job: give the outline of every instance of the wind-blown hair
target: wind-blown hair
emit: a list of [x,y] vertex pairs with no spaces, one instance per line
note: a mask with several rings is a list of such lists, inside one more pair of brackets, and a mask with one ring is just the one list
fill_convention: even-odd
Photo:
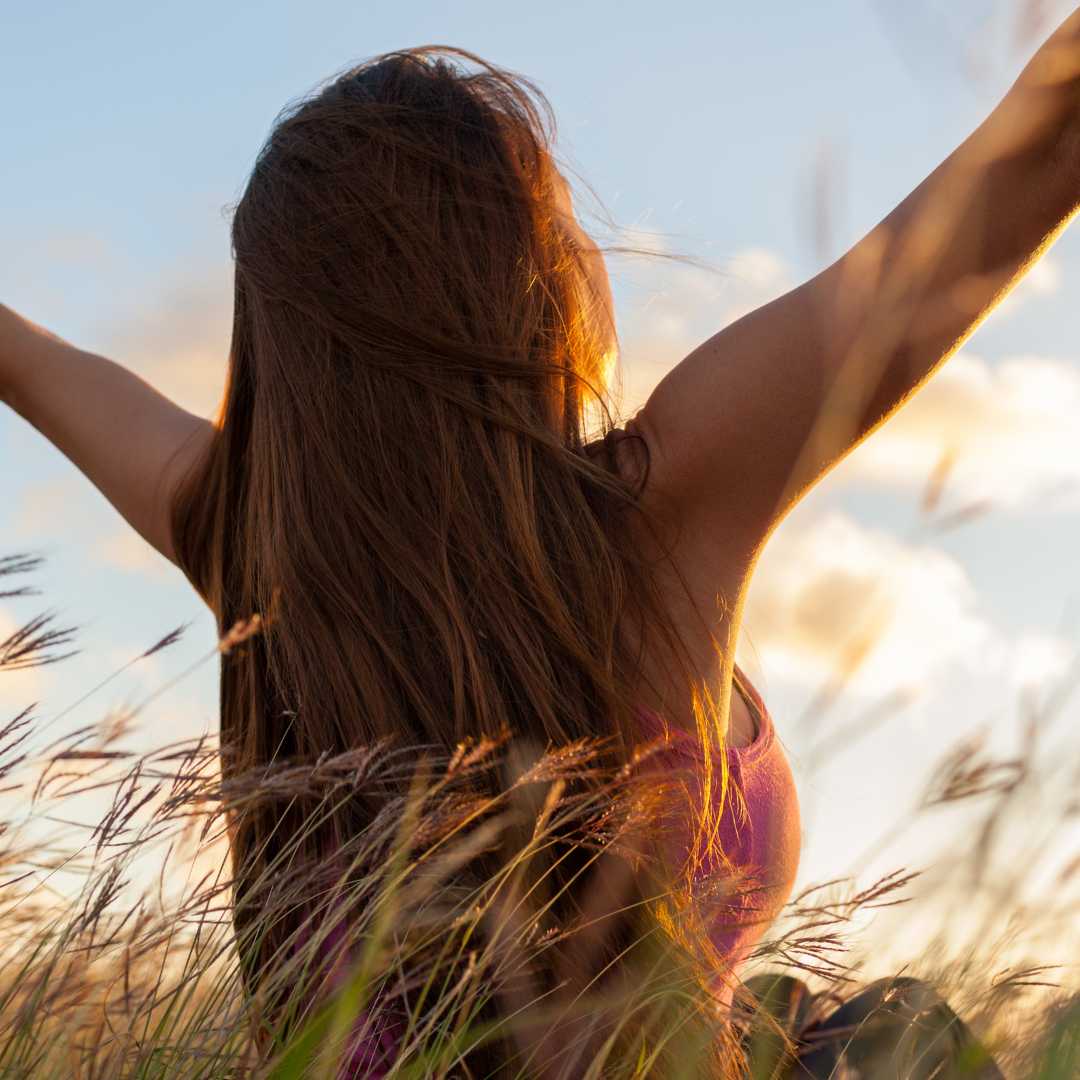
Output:
[[[610,734],[610,760],[624,760],[638,739],[634,721],[645,649],[665,648],[675,664],[687,661],[655,576],[657,563],[631,538],[630,515],[649,525],[639,499],[648,478],[647,447],[637,438],[635,478],[616,467],[617,418],[609,382],[615,333],[582,249],[557,207],[551,109],[537,87],[462,50],[433,46],[387,53],[346,71],[277,117],[233,215],[234,317],[227,385],[209,452],[189,474],[173,508],[173,531],[178,561],[225,631],[237,621],[262,612],[264,629],[221,660],[221,730],[226,774],[282,760],[311,762],[381,738],[448,749],[467,738],[508,731],[540,748]],[[239,924],[259,913],[244,906],[244,886],[303,819],[303,806],[288,805],[240,814],[232,833]],[[313,835],[314,855],[325,855],[379,810],[358,798]],[[251,974],[296,930],[298,915],[267,928]],[[586,428],[594,411],[601,416],[597,439]]]

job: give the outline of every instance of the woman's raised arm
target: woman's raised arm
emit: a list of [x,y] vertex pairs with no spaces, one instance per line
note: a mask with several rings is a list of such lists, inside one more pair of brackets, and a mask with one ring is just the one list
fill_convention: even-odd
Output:
[[738,593],[765,539],[794,503],[841,458],[902,404],[959,346],[1059,233],[1080,204],[1080,10],[1045,43],[989,118],[882,222],[834,264],[803,285],[727,327],[696,349],[662,379],[634,421],[652,449],[651,484],[678,510],[690,556],[717,589]]
[[129,370],[103,357],[78,349],[0,304],[0,401],[5,402],[59,448],[98,488],[135,529],[163,555],[175,562],[169,522],[169,511],[176,480],[215,431],[211,422],[183,410]]

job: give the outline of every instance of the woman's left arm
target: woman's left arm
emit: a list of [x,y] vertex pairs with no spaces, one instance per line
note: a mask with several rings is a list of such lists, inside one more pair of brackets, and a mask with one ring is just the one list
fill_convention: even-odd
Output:
[[1080,205],[1080,8],[1037,51],[1007,95],[979,127],[868,234],[817,276],[714,334],[663,377],[634,421],[650,447],[650,484],[681,519],[689,560],[706,568],[715,589],[741,596],[756,555],[781,519],[845,455],[906,402],[959,347],[1067,225]]
[[169,513],[176,483],[211,438],[216,428],[208,421],[181,408],[129,370],[101,356],[78,349],[0,303],[0,399],[45,436],[85,474],[126,519],[156,549],[175,563]]

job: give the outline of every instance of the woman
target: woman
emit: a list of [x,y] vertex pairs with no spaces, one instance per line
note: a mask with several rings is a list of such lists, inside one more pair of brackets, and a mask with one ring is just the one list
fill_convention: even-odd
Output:
[[[339,752],[383,736],[444,746],[506,726],[545,744],[614,732],[619,755],[657,730],[671,734],[670,754],[699,771],[695,820],[662,835],[692,883],[734,866],[757,882],[716,925],[713,942],[730,969],[745,956],[788,896],[798,862],[799,818],[792,780],[764,704],[734,666],[734,647],[751,574],[765,541],[795,503],[951,355],[1072,217],[1080,194],[1080,11],[1046,43],[986,122],[864,239],[813,279],[719,332],[674,366],[634,417],[617,427],[608,406],[618,341],[603,255],[575,221],[568,186],[555,165],[545,102],[533,86],[462,51],[436,47],[391,53],[346,72],[278,118],[234,212],[235,306],[226,395],[213,423],[187,413],[112,361],[71,346],[6,308],[0,322],[0,395],[72,459],[151,545],[180,567],[226,630],[257,612],[264,628],[221,662],[221,724],[227,771]],[[279,807],[246,814],[233,831],[239,925],[259,915],[244,893],[283,836],[302,828],[302,818]],[[304,927],[301,913],[268,929],[247,963],[255,987],[264,961]],[[379,810],[370,801],[312,841],[319,852]],[[600,406],[604,438],[587,442],[587,413]]]

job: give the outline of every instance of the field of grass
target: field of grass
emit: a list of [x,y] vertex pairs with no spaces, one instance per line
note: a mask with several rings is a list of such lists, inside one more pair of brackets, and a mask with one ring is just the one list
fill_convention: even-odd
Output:
[[[31,705],[0,728],[0,1077],[336,1077],[361,1018],[385,1015],[367,1006],[400,993],[410,1006],[398,1016],[400,1055],[385,1076],[464,1077],[480,1046],[498,1047],[513,1076],[783,1076],[782,1040],[762,1018],[744,1056],[732,1024],[714,1006],[695,952],[659,930],[652,903],[642,902],[637,938],[621,958],[633,977],[567,998],[543,989],[535,977],[555,943],[590,934],[590,923],[544,927],[547,900],[540,883],[556,838],[572,836],[608,868],[634,861],[636,829],[648,820],[651,793],[628,781],[636,774],[598,777],[592,747],[579,745],[522,759],[512,744],[478,743],[446,758],[374,745],[316,763],[222,780],[217,742],[205,738],[133,750],[131,734],[153,716],[154,697],[75,731],[45,731]],[[862,929],[862,916],[891,904],[908,919],[903,940],[922,941],[903,969],[937,986],[988,1045],[1009,1077],[1060,1080],[1080,1076],[1080,1005],[1074,961],[1076,907],[1067,890],[1080,859],[1057,869],[1034,904],[1029,886],[1043,874],[1040,851],[1019,848],[1013,828],[1058,788],[1034,756],[996,762],[970,743],[945,754],[923,804],[968,801],[972,809],[969,843],[937,887],[968,915],[963,936],[927,918],[928,895],[907,896],[916,873],[902,868],[878,882],[834,881],[796,896],[746,969],[797,974],[820,994],[848,995],[858,985],[876,947]],[[253,893],[264,918],[297,902],[314,902],[319,912],[350,910],[349,920],[314,919],[255,996],[244,994],[240,953],[257,929],[237,943],[223,803],[236,807],[270,798],[335,810],[358,789],[374,790],[389,781],[408,791],[341,851],[344,870],[313,889],[311,876],[277,864]],[[63,661],[74,634],[42,615],[0,643],[0,671]],[[0,560],[0,597],[24,594],[38,563],[31,557]],[[1057,810],[1061,830],[1075,829],[1077,777],[1066,774]],[[480,852],[503,852],[502,868],[481,881],[461,877]],[[469,782],[493,768],[506,780],[499,795],[477,799]],[[583,1041],[593,1048],[569,1072],[558,1072],[559,1055]],[[1045,941],[1041,956],[1013,948],[1020,925],[1024,942]],[[146,650],[161,653],[177,639],[171,634]]]

